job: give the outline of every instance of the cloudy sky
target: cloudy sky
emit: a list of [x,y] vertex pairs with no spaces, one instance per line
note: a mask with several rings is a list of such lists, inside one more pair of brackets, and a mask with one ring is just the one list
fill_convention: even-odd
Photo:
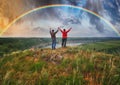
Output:
[[[6,4],[12,5],[10,4],[15,3],[21,3],[17,5],[19,6],[14,5],[10,8],[12,8],[16,7],[16,12],[9,11],[8,17],[4,11],[2,12],[3,14],[2,15],[10,21],[7,23],[10,23],[19,16],[31,10],[31,12],[28,13],[22,17],[21,17],[6,30],[2,35],[2,37],[50,37],[49,30],[49,28],[51,28],[55,30],[57,30],[58,27],[61,27],[61,29],[70,29],[68,28],[72,27],[72,29],[69,33],[69,36],[72,37],[119,37],[120,27],[120,1],[118,0],[20,0],[16,0],[16,2],[7,2]],[[59,6],[55,6],[49,7],[43,9],[39,9],[35,11],[32,11],[32,10],[41,6],[52,5],[56,5],[54,4],[59,4]],[[59,38],[61,35],[61,33],[59,31],[57,35]],[[76,7],[65,6],[65,4],[74,6]],[[85,11],[86,9],[91,11],[93,13],[92,15],[89,11]],[[99,15],[100,16],[96,16],[94,13],[95,13]],[[21,9],[18,7],[22,7]],[[4,9],[6,8],[4,7],[3,7]],[[80,6],[81,8],[81,9],[79,8]],[[112,13],[114,12],[115,14]],[[99,17],[101,16],[102,18]]]

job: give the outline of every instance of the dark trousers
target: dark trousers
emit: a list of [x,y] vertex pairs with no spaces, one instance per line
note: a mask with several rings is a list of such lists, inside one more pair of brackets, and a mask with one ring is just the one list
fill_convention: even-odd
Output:
[[67,38],[62,38],[62,47],[66,47]]

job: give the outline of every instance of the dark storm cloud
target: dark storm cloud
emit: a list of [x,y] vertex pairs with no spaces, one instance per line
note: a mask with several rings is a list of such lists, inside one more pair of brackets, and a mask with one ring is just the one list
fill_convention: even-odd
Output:
[[[114,25],[116,22],[120,22],[120,0],[105,0],[103,4],[104,5],[104,9],[107,10],[108,14],[113,20],[110,22],[113,22]],[[108,2],[108,3],[107,4],[107,2]]]
[[75,17],[70,17],[72,18],[68,18],[63,21],[63,25],[66,26],[72,24],[81,24],[81,21]]
[[100,14],[100,13],[103,9],[102,5],[101,1],[102,2],[101,0],[87,0],[85,7],[86,8],[96,13]]
[[32,0],[36,5],[37,6],[47,5],[54,4],[64,4],[64,1],[63,3],[64,0]]
[[35,2],[33,3],[36,3],[36,6],[46,5],[55,4],[67,4],[77,6],[84,6],[87,0],[31,0]]
[[88,15],[90,19],[90,23],[95,26],[99,33],[100,32],[101,33],[102,32],[103,34],[104,30],[104,27],[101,21],[100,22],[100,18],[96,17],[93,15],[88,13]]
[[[86,8],[100,15],[102,13],[103,9],[103,7],[100,0],[87,0],[85,8]],[[88,14],[90,19],[90,23],[94,25],[95,25],[96,29],[100,32],[104,32],[104,27],[100,21],[101,20],[97,17],[92,16],[94,15]]]

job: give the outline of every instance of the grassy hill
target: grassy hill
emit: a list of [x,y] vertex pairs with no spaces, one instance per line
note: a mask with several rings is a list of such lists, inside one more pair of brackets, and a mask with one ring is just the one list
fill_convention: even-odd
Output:
[[80,45],[81,46],[63,48],[59,48],[55,50],[51,50],[50,48],[40,49],[41,48],[34,49],[34,48],[22,51],[15,51],[5,55],[4,56],[0,58],[0,85],[120,85],[120,55],[119,51],[120,45],[120,41],[107,41],[105,42],[100,42],[88,44]]

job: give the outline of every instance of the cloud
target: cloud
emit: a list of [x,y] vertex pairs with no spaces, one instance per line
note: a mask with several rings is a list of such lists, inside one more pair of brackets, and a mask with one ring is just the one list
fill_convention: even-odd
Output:
[[[72,36],[77,37],[81,36],[88,37],[94,37],[98,36],[99,37],[103,37],[116,36],[115,32],[114,32],[110,26],[102,20],[94,15],[91,14],[84,11],[85,10],[74,9],[76,8],[62,7],[51,7],[53,8],[48,8],[39,10],[35,12],[29,14],[25,16],[20,19],[5,32],[3,36],[28,37],[50,37],[49,32],[49,28],[51,28],[57,30],[57,27],[61,26],[59,27],[65,28],[67,29],[71,27],[73,28],[71,32],[70,31],[69,36],[74,37]],[[80,6],[82,6],[97,13],[105,17],[110,21],[113,20],[112,17],[109,16],[108,12],[104,9],[103,8],[102,1],[91,0],[87,0],[84,4],[84,6],[82,5]],[[73,4],[79,6],[81,5],[79,4],[83,4],[83,2],[80,0],[50,0],[52,1],[45,0],[42,2],[41,3],[36,0],[32,1],[28,3],[26,0],[27,5],[28,4],[31,4],[33,7],[33,8],[40,5],[52,3],[58,3],[63,4],[61,3]],[[56,35],[61,36],[61,34],[60,32]],[[116,27],[118,26],[120,25],[116,25]],[[30,7],[28,5],[26,6]],[[38,0],[40,1],[42,0]],[[54,1],[56,2],[53,2]],[[32,4],[33,3],[35,4]]]

